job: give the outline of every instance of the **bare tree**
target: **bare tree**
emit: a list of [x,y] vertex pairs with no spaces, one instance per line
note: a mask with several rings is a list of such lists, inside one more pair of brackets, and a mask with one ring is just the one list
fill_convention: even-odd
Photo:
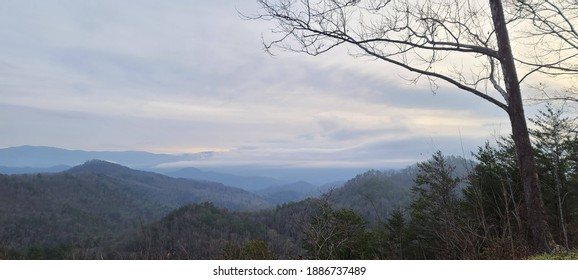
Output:
[[532,68],[532,70],[528,73],[539,72],[549,75],[573,75],[578,74],[578,3],[574,0],[514,0],[513,5],[518,14],[518,20],[522,21],[526,21],[534,27],[527,30],[524,34],[526,38],[531,40],[532,44],[530,60],[521,59],[517,59],[518,62]]
[[[512,8],[518,15],[518,21],[522,22],[524,26],[532,26],[519,37],[527,41],[526,47],[528,51],[525,57],[516,58],[518,63],[530,69],[522,79],[534,73],[539,73],[551,76],[575,77],[578,72],[578,3],[574,0],[513,0],[511,4]],[[545,96],[537,99],[546,101],[559,100],[577,102],[578,85],[574,85],[564,90],[553,93],[547,93],[541,88],[541,92]]]
[[354,56],[365,57],[395,65],[417,74],[414,81],[424,77],[436,91],[439,82],[448,83],[498,106],[508,114],[521,168],[521,175],[525,191],[526,217],[532,247],[538,252],[551,250],[555,245],[546,221],[536,166],[525,117],[519,78],[508,32],[508,24],[517,22],[521,13],[517,12],[506,18],[501,0],[490,0],[486,3],[473,0],[412,0],[257,0],[261,8],[260,15],[251,18],[272,21],[276,24],[272,31],[278,37],[264,43],[266,50],[272,53],[276,48],[309,54],[315,56],[328,52],[341,45],[348,45]]

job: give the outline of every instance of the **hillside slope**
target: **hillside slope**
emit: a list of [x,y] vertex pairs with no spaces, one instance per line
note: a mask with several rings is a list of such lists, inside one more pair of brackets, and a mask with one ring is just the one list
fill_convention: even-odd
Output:
[[112,163],[94,160],[60,173],[48,174],[0,175],[0,247],[22,249],[33,245],[52,246],[62,244],[89,246],[97,245],[115,235],[161,218],[170,211],[188,203],[197,203],[209,201],[220,207],[237,210],[262,209],[271,206],[268,202],[249,192],[215,183],[172,178],[154,173],[134,170]]

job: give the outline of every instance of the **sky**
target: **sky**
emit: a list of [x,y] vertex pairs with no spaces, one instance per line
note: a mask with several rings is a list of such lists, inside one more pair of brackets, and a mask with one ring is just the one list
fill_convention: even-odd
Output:
[[407,80],[413,75],[392,66],[365,59],[347,56],[347,48],[316,57],[278,51],[273,57],[263,50],[262,38],[270,35],[271,22],[243,20],[238,13],[252,14],[259,10],[254,1],[114,0],[85,1],[69,0],[38,0],[22,1],[0,0],[0,139],[0,147],[32,145],[99,151],[118,151],[135,150],[159,153],[192,153],[212,151],[211,155],[194,162],[181,162],[174,165],[203,167],[210,166],[259,165],[294,167],[354,167],[381,168],[400,167],[429,158],[437,149],[449,154],[470,156],[470,151],[500,135],[510,133],[506,112],[479,98],[451,87],[442,87],[434,95],[427,86],[413,85]]

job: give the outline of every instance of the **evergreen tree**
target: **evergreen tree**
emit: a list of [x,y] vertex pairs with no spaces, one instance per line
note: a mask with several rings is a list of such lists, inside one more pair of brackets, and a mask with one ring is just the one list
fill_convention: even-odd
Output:
[[518,175],[519,171],[512,141],[502,137],[495,148],[488,142],[482,147],[474,155],[478,162],[472,173],[468,177],[467,181],[468,185],[463,191],[462,211],[471,225],[471,237],[475,242],[479,258],[500,259],[509,259],[526,255],[526,237],[523,233],[525,227],[522,221],[523,209],[523,189]]
[[373,235],[366,230],[366,223],[362,218],[350,209],[342,209],[336,210],[332,209],[326,201],[322,201],[319,206],[319,212],[311,217],[310,224],[305,230],[305,239],[303,245],[311,258],[316,259],[372,259],[376,255]]
[[417,258],[435,259],[440,258],[459,258],[457,244],[453,238],[456,237],[458,225],[458,201],[457,189],[460,179],[453,174],[455,167],[448,164],[441,152],[439,151],[434,154],[430,160],[418,164],[418,173],[415,181],[416,185],[412,190],[414,197],[410,207],[411,223],[412,230],[415,234],[414,239],[414,253]]
[[530,120],[537,128],[530,131],[534,139],[536,150],[536,156],[542,184],[545,205],[546,205],[550,219],[549,224],[553,227],[553,232],[558,239],[559,243],[569,247],[569,238],[567,226],[569,222],[568,209],[569,205],[567,199],[570,192],[569,179],[572,175],[571,164],[572,166],[572,158],[575,156],[573,147],[576,142],[576,135],[577,127],[575,121],[564,115],[563,108],[555,108],[550,104],[548,104],[545,111],[539,111],[539,113],[535,118]]
[[381,246],[385,246],[386,252],[381,253],[387,258],[390,259],[406,259],[408,255],[407,251],[409,247],[408,230],[408,222],[402,209],[398,208],[399,209],[394,210],[384,225],[383,234],[379,234],[384,236],[384,244]]

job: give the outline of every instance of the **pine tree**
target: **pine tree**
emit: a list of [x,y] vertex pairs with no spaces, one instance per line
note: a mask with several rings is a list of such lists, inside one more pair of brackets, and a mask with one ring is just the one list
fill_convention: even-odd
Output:
[[411,223],[412,230],[415,234],[415,242],[417,242],[417,259],[420,253],[425,259],[437,258],[449,258],[453,259],[460,258],[454,238],[457,232],[458,198],[456,190],[460,181],[461,180],[453,175],[455,167],[448,164],[441,152],[437,151],[429,161],[418,164],[418,173],[415,181],[416,185],[412,190],[414,197],[410,207]]
[[567,198],[570,193],[569,184],[569,176],[571,176],[571,170],[572,158],[574,153],[573,146],[576,141],[576,135],[577,127],[575,122],[564,114],[563,108],[553,108],[553,105],[548,104],[545,111],[540,111],[536,117],[530,120],[537,128],[530,131],[534,139],[536,150],[536,156],[541,177],[545,205],[546,205],[550,219],[550,223],[554,229],[555,237],[558,237],[560,244],[564,244],[568,248],[569,246],[569,239],[567,226],[568,222],[568,207]]

